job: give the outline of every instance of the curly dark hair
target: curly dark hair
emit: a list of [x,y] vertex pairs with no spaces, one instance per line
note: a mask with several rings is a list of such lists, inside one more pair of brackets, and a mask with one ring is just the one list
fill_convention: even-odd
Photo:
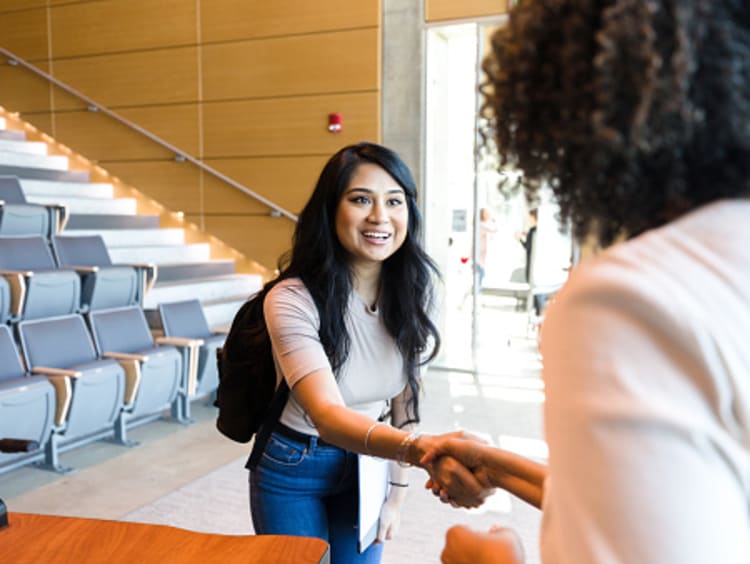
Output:
[[482,63],[488,80],[480,87],[485,99],[482,112],[497,143],[502,163],[519,167],[524,173],[523,184],[530,198],[547,182],[556,196],[563,220],[569,220],[578,239],[594,233],[605,246],[623,233],[630,237],[663,224],[696,207],[720,198],[748,196],[750,184],[750,3],[741,0],[522,0],[510,14],[509,24],[493,34],[492,51]]

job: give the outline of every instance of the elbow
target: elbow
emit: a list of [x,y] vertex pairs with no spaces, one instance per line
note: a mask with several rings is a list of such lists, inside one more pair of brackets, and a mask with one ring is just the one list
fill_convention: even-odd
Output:
[[349,415],[346,409],[340,410],[338,405],[330,405],[325,408],[320,410],[315,413],[308,413],[321,439],[326,442],[331,444],[338,445],[341,440],[341,433],[342,419]]

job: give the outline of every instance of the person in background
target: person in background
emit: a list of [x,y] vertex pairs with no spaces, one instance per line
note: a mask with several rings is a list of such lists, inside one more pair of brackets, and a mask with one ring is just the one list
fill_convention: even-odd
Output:
[[[379,541],[391,538],[398,528],[400,511],[407,489],[409,463],[417,463],[437,437],[421,435],[414,430],[419,418],[421,367],[437,353],[440,335],[430,318],[434,265],[420,245],[421,220],[416,201],[416,188],[409,169],[393,151],[372,143],[362,143],[342,148],[327,162],[296,226],[292,250],[280,266],[280,275],[262,288],[265,323],[269,334],[279,382],[285,379],[292,393],[262,453],[253,452],[250,463],[250,501],[253,524],[258,534],[281,534],[318,537],[330,542],[332,564],[380,561],[383,545],[377,542],[359,554],[357,529],[358,489],[368,488],[368,484],[358,484],[358,453],[390,459],[390,492],[380,513]],[[467,469],[448,462],[437,477],[465,506],[477,506],[487,493]]]
[[489,209],[483,206],[480,210],[480,229],[479,238],[478,261],[477,267],[479,287],[482,287],[484,278],[486,273],[486,266],[488,250],[492,239],[497,232],[497,225]]
[[520,232],[516,234],[516,237],[525,249],[526,256],[525,265],[525,274],[526,282],[531,283],[531,277],[532,255],[532,249],[537,228],[538,216],[538,210],[534,208],[529,210],[528,215],[528,229],[524,232]]
[[[532,263],[534,259],[534,253],[533,251],[537,229],[538,219],[538,208],[531,208],[528,213],[528,221],[529,227],[525,232],[517,233],[516,237],[521,243],[525,250],[525,279],[528,284],[533,284],[532,274]],[[546,302],[546,295],[533,293],[532,292],[533,306],[536,316],[540,316]]]
[[[511,12],[509,23],[492,37],[492,52],[483,64],[488,78],[485,108],[493,117],[502,164],[511,162],[523,171],[525,187],[532,196],[543,183],[552,188],[564,219],[570,222],[579,241],[593,232],[607,249],[576,267],[546,314],[541,336],[545,391],[544,422],[549,451],[548,467],[481,444],[446,438],[422,462],[449,454],[471,468],[484,484],[500,486],[542,506],[541,550],[543,563],[609,564],[750,563],[750,346],[750,154],[750,3],[736,0],[563,0],[554,2],[520,1]],[[456,527],[447,534],[443,563],[519,562],[523,558],[515,537],[506,530],[484,533]],[[450,493],[430,482],[437,493],[450,502]]]

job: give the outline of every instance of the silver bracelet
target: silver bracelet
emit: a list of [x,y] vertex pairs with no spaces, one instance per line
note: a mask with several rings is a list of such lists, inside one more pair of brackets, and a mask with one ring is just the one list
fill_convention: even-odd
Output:
[[376,427],[380,425],[384,425],[383,421],[377,421],[371,425],[368,429],[365,436],[364,441],[364,450],[367,455],[371,455],[369,447],[369,441],[371,434]]
[[398,448],[396,454],[396,460],[400,467],[409,467],[412,465],[406,461],[409,451],[412,445],[419,437],[423,433],[417,432],[411,432],[403,439]]

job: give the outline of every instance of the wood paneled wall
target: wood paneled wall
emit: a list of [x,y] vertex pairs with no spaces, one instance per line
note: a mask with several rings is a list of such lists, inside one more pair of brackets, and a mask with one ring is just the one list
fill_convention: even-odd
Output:
[[448,20],[467,19],[474,19],[478,17],[492,16],[505,13],[508,11],[509,0],[424,0],[425,4],[425,18],[427,22],[435,22]]
[[[1,45],[101,104],[168,141],[293,213],[300,212],[327,157],[345,144],[365,140],[380,141],[381,91],[381,0],[273,0],[6,0],[0,4]],[[176,163],[171,153],[100,113],[91,113],[83,102],[18,67],[0,66],[0,103],[172,210],[185,212],[185,216],[258,262],[270,267],[289,246],[293,223],[285,219],[273,219],[262,205],[188,163]],[[333,112],[343,113],[344,131],[336,135],[327,131],[327,115]]]

